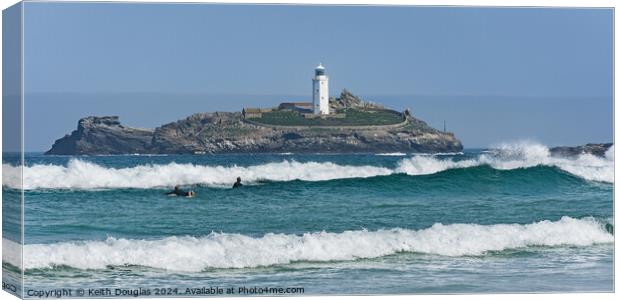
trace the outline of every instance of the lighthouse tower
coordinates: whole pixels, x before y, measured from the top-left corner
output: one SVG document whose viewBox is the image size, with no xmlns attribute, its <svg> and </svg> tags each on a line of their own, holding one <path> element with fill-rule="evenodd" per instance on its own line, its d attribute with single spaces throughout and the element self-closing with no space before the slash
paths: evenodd
<svg viewBox="0 0 620 300">
<path fill-rule="evenodd" d="M 325 74 L 325 69 L 321 63 L 315 69 L 315 75 L 312 80 L 313 84 L 313 106 L 314 114 L 322 114 L 324 115 L 329 114 L 329 97 L 328 78 Z"/>
</svg>

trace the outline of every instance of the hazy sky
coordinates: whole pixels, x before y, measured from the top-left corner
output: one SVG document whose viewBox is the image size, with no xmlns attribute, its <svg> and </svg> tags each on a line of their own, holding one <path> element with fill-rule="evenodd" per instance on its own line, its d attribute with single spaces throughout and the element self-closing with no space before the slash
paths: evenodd
<svg viewBox="0 0 620 300">
<path fill-rule="evenodd" d="M 612 31 L 613 11 L 609 9 L 404 7 L 246 6 L 240 5 L 25 3 L 25 70 L 27 150 L 47 150 L 54 140 L 75 129 L 78 117 L 89 115 L 116 114 L 128 125 L 151 127 L 183 117 L 193 112 L 223 110 L 238 110 L 245 105 L 272 105 L 285 100 L 310 100 L 312 68 L 321 61 L 326 67 L 330 80 L 331 96 L 335 96 L 344 88 L 399 109 L 408 107 L 433 126 L 440 127 L 444 120 L 467 147 L 484 147 L 499 142 L 528 138 L 552 145 L 607 141 L 612 139 Z"/>
</svg>

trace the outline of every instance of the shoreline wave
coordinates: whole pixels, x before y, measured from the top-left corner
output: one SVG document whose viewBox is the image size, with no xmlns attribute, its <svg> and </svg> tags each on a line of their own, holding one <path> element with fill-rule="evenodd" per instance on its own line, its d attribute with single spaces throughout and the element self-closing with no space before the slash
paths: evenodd
<svg viewBox="0 0 620 300">
<path fill-rule="evenodd" d="M 212 268 L 250 268 L 289 264 L 300 261 L 318 262 L 339 261 L 351 261 L 385 256 L 403 252 L 421 253 L 446 256 L 482 256 L 491 252 L 535 246 L 584 246 L 613 243 L 614 237 L 605 228 L 605 224 L 591 217 L 578 219 L 565 216 L 556 221 L 541 221 L 528 224 L 500 224 L 490 225 L 468 224 L 435 224 L 429 228 L 414 230 L 397 228 L 373 231 L 361 230 L 337 233 L 317 232 L 300 235 L 268 233 L 261 237 L 253 237 L 240 234 L 214 233 L 202 237 L 174 236 L 156 240 L 109 238 L 104 241 L 84 241 L 47 244 L 26 244 L 23 248 L 25 269 L 41 269 L 65 266 L 80 269 L 104 269 L 110 266 L 136 265 L 174 271 L 199 272 Z M 17 243 L 3 239 L 4 251 L 21 247 Z M 18 256 L 5 256 L 7 263 L 18 266 L 22 261 L 12 261 Z"/>
</svg>

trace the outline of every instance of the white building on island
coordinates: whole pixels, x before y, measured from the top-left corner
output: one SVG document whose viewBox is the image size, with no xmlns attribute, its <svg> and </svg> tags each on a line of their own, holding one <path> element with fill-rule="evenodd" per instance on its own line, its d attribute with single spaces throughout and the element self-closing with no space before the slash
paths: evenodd
<svg viewBox="0 0 620 300">
<path fill-rule="evenodd" d="M 315 69 L 315 75 L 312 80 L 313 84 L 313 111 L 315 115 L 326 115 L 330 113 L 329 106 L 329 95 L 328 78 L 325 74 L 325 69 L 323 65 L 319 64 Z"/>
</svg>

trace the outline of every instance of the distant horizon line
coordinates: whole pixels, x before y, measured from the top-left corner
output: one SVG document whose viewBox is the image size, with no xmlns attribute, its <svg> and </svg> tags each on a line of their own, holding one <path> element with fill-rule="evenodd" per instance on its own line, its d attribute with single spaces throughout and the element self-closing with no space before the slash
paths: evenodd
<svg viewBox="0 0 620 300">
<path fill-rule="evenodd" d="M 308 94 L 286 93 L 243 93 L 221 92 L 184 92 L 176 91 L 172 92 L 156 91 L 70 91 L 40 91 L 38 92 L 25 92 L 24 96 L 46 95 L 50 94 L 65 95 L 69 94 L 78 95 L 129 95 L 133 94 L 152 95 L 174 95 L 197 96 L 276 96 L 299 97 L 308 97 Z M 477 97 L 524 98 L 610 98 L 614 98 L 614 94 L 606 95 L 516 95 L 494 94 L 485 93 L 477 94 L 446 94 L 424 93 L 410 93 L 406 92 L 398 93 L 359 93 L 349 89 L 345 89 L 355 95 L 374 96 L 412 96 L 435 97 Z M 340 95 L 340 92 L 329 96 Z M 17 96 L 15 95 L 4 95 L 7 96 Z"/>
<path fill-rule="evenodd" d="M 604 144 L 608 143 L 615 144 L 613 140 L 609 141 L 592 141 L 584 143 L 572 144 L 565 144 L 547 145 L 541 142 L 536 142 L 548 148 L 559 147 L 572 147 L 585 145 L 590 144 Z M 469 150 L 487 150 L 496 149 L 492 146 L 474 146 L 472 147 L 464 147 L 462 152 Z M 79 156 L 77 157 L 86 156 L 130 156 L 135 154 L 123 154 L 115 155 L 108 154 L 104 155 L 51 155 L 54 156 Z M 373 152 L 364 153 L 360 152 L 358 153 L 327 153 L 333 155 L 356 155 L 377 154 Z M 42 154 L 49 150 L 24 150 L 23 153 L 41 154 Z M 2 151 L 2 153 L 13 154 L 22 153 L 23 152 L 18 151 Z M 197 155 L 195 154 L 155 154 L 158 155 Z M 279 154 L 276 152 L 271 153 L 252 153 L 255 154 L 263 154 L 268 155 Z M 413 152 L 409 153 L 405 153 L 408 155 L 425 154 L 428 153 L 418 153 Z M 246 153 L 225 153 L 224 155 L 248 154 Z M 309 153 L 292 153 L 295 154 L 306 155 Z M 498 145 L 504 142 L 495 142 L 494 145 Z M 217 154 L 206 154 L 208 155 L 223 155 L 221 153 Z M 321 153 L 311 153 L 308 155 L 319 154 L 323 154 Z M 153 155 L 148 153 L 143 153 L 145 155 Z M 141 153 L 135 153 L 140 155 Z"/>
</svg>

